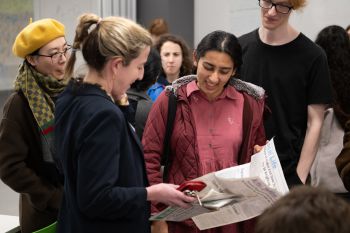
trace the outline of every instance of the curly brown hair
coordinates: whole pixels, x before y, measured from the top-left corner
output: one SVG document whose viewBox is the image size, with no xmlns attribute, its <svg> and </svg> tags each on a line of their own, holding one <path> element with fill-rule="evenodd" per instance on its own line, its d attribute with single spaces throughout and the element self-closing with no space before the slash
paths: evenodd
<svg viewBox="0 0 350 233">
<path fill-rule="evenodd" d="M 182 59 L 182 64 L 180 70 L 180 77 L 191 74 L 192 72 L 192 61 L 190 51 L 186 43 L 181 37 L 171 34 L 165 34 L 159 37 L 159 39 L 155 46 L 159 53 L 164 43 L 169 41 L 179 45 L 181 47 L 183 60 Z M 161 74 L 165 76 L 166 76 L 164 72 L 163 67 L 161 73 Z"/>
<path fill-rule="evenodd" d="M 316 39 L 315 43 L 322 47 L 325 52 L 327 56 L 331 79 L 333 96 L 333 109 L 342 111 L 346 115 L 350 114 L 350 71 L 350 42 L 349 37 L 345 29 L 341 27 L 336 25 L 332 25 L 325 28 L 320 31 Z M 339 114 L 336 117 L 341 118 Z M 343 119 L 337 119 L 341 121 Z"/>
</svg>

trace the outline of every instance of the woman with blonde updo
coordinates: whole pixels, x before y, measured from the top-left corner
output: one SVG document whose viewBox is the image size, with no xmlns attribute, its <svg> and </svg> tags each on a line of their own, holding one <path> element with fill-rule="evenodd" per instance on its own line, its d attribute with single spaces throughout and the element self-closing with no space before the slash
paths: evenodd
<svg viewBox="0 0 350 233">
<path fill-rule="evenodd" d="M 80 50 L 87 64 L 88 70 L 83 80 L 72 79 L 67 88 L 59 98 L 55 114 L 56 120 L 56 141 L 58 160 L 64 175 L 64 196 L 58 220 L 58 232 L 70 233 L 109 232 L 150 232 L 149 218 L 150 214 L 150 201 L 155 201 L 187 208 L 194 199 L 177 190 L 175 185 L 161 183 L 153 186 L 149 186 L 145 169 L 144 159 L 141 144 L 134 130 L 127 121 L 118 105 L 124 105 L 128 104 L 125 93 L 133 82 L 143 77 L 145 63 L 149 53 L 152 42 L 149 33 L 143 28 L 131 20 L 119 17 L 109 17 L 102 19 L 93 14 L 83 14 L 79 19 L 73 46 L 73 53 L 67 65 L 66 75 L 71 78 L 76 58 L 75 52 Z"/>
</svg>

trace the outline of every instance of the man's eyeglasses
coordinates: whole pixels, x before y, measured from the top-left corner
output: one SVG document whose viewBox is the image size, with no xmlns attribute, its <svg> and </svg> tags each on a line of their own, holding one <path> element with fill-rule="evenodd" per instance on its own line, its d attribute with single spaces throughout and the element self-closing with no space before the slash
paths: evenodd
<svg viewBox="0 0 350 233">
<path fill-rule="evenodd" d="M 275 9 L 278 13 L 287 14 L 293 9 L 293 7 L 284 5 L 282 4 L 274 3 L 269 0 L 257 0 L 259 1 L 259 5 L 261 8 L 268 9 L 272 9 L 270 8 L 275 7 Z"/>
<path fill-rule="evenodd" d="M 71 51 L 71 47 L 72 48 L 70 45 L 66 47 L 62 52 L 58 51 L 50 55 L 38 54 L 34 54 L 35 56 L 50 57 L 51 59 L 52 63 L 57 63 L 63 54 L 67 59 L 67 55 L 69 55 Z"/>
</svg>

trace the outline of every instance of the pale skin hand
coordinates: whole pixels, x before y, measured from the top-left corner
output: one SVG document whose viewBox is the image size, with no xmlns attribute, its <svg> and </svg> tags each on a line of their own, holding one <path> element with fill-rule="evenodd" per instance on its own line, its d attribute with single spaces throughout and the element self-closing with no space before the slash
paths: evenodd
<svg viewBox="0 0 350 233">
<path fill-rule="evenodd" d="M 151 228 L 151 232 L 154 233 L 168 233 L 168 226 L 166 221 L 156 221 L 152 222 Z"/>
<path fill-rule="evenodd" d="M 147 200 L 150 201 L 155 201 L 163 203 L 169 206 L 177 206 L 183 208 L 187 208 L 192 207 L 190 203 L 196 201 L 196 198 L 185 195 L 183 192 L 182 192 L 175 189 L 179 186 L 173 184 L 169 184 L 162 183 L 154 185 L 153 185 L 146 188 L 147 192 Z"/>
<path fill-rule="evenodd" d="M 313 105 L 308 105 L 308 114 L 307 129 L 299 161 L 297 167 L 297 173 L 301 181 L 305 184 L 307 178 L 314 160 L 317 152 L 320 134 L 324 118 L 324 113 L 327 105 L 315 104 Z"/>
<path fill-rule="evenodd" d="M 258 153 L 263 149 L 265 145 L 261 146 L 259 145 L 255 145 L 254 148 L 254 153 L 253 151 L 254 154 Z M 266 145 L 269 141 L 268 139 L 266 142 Z"/>
<path fill-rule="evenodd" d="M 177 190 L 175 189 L 179 186 L 177 185 L 161 183 L 146 188 L 147 192 L 147 200 L 150 201 L 155 201 L 163 203 L 170 206 L 178 206 L 182 208 L 188 208 L 192 206 L 190 203 L 196 201 L 196 198 L 185 195 L 183 192 Z M 154 233 L 168 233 L 168 227 L 166 222 L 164 221 L 154 221 L 152 224 L 151 232 Z"/>
</svg>

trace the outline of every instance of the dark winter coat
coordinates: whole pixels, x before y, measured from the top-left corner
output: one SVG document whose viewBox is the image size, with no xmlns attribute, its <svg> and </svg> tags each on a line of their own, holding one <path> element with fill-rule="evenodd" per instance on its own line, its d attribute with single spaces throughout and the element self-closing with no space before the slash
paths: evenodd
<svg viewBox="0 0 350 233">
<path fill-rule="evenodd" d="M 28 103 L 22 92 L 15 92 L 8 99 L 4 107 L 3 114 L 3 118 L 0 125 L 0 176 L 3 182 L 12 189 L 20 194 L 20 219 L 21 231 L 24 233 L 29 233 L 47 226 L 56 221 L 59 208 L 62 196 L 62 185 L 60 184 L 58 172 L 54 164 L 48 163 L 44 161 L 39 129 Z"/>
<path fill-rule="evenodd" d="M 70 84 L 58 99 L 56 105 L 55 117 L 56 121 L 56 142 L 58 159 L 63 169 L 64 179 L 64 196 L 58 222 L 58 233 L 102 233 L 106 232 L 145 233 L 151 232 L 148 219 L 150 214 L 146 188 L 148 184 L 141 144 L 137 136 L 119 108 L 101 88 L 95 85 L 71 82 Z"/>
</svg>

